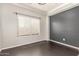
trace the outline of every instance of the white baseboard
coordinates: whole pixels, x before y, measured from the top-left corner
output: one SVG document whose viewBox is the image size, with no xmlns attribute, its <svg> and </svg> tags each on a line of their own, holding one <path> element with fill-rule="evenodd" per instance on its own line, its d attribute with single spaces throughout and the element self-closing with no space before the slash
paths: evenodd
<svg viewBox="0 0 79 59">
<path fill-rule="evenodd" d="M 40 41 L 30 42 L 32 43 L 21 44 L 13 46 L 2 48 L 1 51 L 7 49 L 13 48 L 25 45 L 34 43 L 39 42 L 44 40 L 38 40 Z"/>
<path fill-rule="evenodd" d="M 79 47 L 77 47 L 67 44 L 63 43 L 53 40 L 49 40 L 49 41 L 57 43 L 68 47 L 73 48 L 79 50 Z"/>
</svg>

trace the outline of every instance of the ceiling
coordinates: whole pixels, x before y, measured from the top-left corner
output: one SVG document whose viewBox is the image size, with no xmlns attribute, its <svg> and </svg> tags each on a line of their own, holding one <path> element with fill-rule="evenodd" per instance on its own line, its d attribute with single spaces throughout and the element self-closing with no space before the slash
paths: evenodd
<svg viewBox="0 0 79 59">
<path fill-rule="evenodd" d="M 64 3 L 47 3 L 43 5 L 39 5 L 38 3 L 26 3 L 23 5 L 27 5 L 34 8 L 38 9 L 42 11 L 48 12 L 51 11 L 51 10 L 56 8 L 63 4 Z"/>
<path fill-rule="evenodd" d="M 79 4 L 77 3 L 73 4 L 75 3 L 47 3 L 43 5 L 39 5 L 38 3 L 15 3 L 11 4 L 13 5 L 27 9 L 33 12 L 38 13 L 44 15 L 50 15 L 48 16 L 53 15 L 60 12 L 70 9 L 74 7 L 79 6 Z"/>
</svg>

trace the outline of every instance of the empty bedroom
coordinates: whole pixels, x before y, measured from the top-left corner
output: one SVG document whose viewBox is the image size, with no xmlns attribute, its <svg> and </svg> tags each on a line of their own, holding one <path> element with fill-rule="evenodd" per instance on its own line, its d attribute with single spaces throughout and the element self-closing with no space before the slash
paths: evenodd
<svg viewBox="0 0 79 59">
<path fill-rule="evenodd" d="M 78 56 L 79 54 L 79 3 L 0 3 L 0 56 Z"/>
</svg>

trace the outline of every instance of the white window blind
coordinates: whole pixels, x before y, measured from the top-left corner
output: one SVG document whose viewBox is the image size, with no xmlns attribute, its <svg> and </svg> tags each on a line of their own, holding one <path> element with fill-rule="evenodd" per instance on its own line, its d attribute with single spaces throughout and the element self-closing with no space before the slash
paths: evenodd
<svg viewBox="0 0 79 59">
<path fill-rule="evenodd" d="M 33 35 L 40 35 L 40 18 L 30 16 L 19 14 L 17 14 L 18 20 L 18 35 L 22 36 Z"/>
</svg>

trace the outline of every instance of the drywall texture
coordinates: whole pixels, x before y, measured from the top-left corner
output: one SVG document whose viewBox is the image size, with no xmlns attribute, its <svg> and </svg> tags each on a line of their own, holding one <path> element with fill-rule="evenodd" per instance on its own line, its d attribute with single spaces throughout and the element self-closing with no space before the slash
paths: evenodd
<svg viewBox="0 0 79 59">
<path fill-rule="evenodd" d="M 52 16 L 50 16 L 50 39 L 53 40 L 64 43 L 78 47 L 79 47 L 79 6 L 76 7 L 71 9 L 57 14 Z"/>
<path fill-rule="evenodd" d="M 2 47 L 3 49 L 10 48 L 22 45 L 27 44 L 33 43 L 36 42 L 41 41 L 45 39 L 45 33 L 44 35 L 45 31 L 45 25 L 46 21 L 45 23 L 46 16 L 38 13 L 36 13 L 27 9 L 23 8 L 10 4 L 2 4 L 2 15 L 1 13 L 2 17 L 1 21 L 2 19 L 2 23 L 3 37 L 3 44 L 2 42 L 3 46 Z M 38 17 L 41 17 L 40 32 L 41 32 L 39 37 L 39 35 L 23 36 L 17 36 L 17 32 L 18 28 L 17 26 L 18 26 L 17 16 L 16 16 L 15 12 L 24 14 Z"/>
<path fill-rule="evenodd" d="M 1 49 L 1 11 L 0 13 L 0 51 Z M 1 5 L 0 7 L 0 12 L 1 10 Z"/>
<path fill-rule="evenodd" d="M 0 3 L 0 50 L 1 52 L 2 42 L 2 26 L 1 22 L 2 16 L 1 18 L 2 14 L 1 16 L 2 12 L 2 11 L 1 7 L 2 8 Z"/>
</svg>

